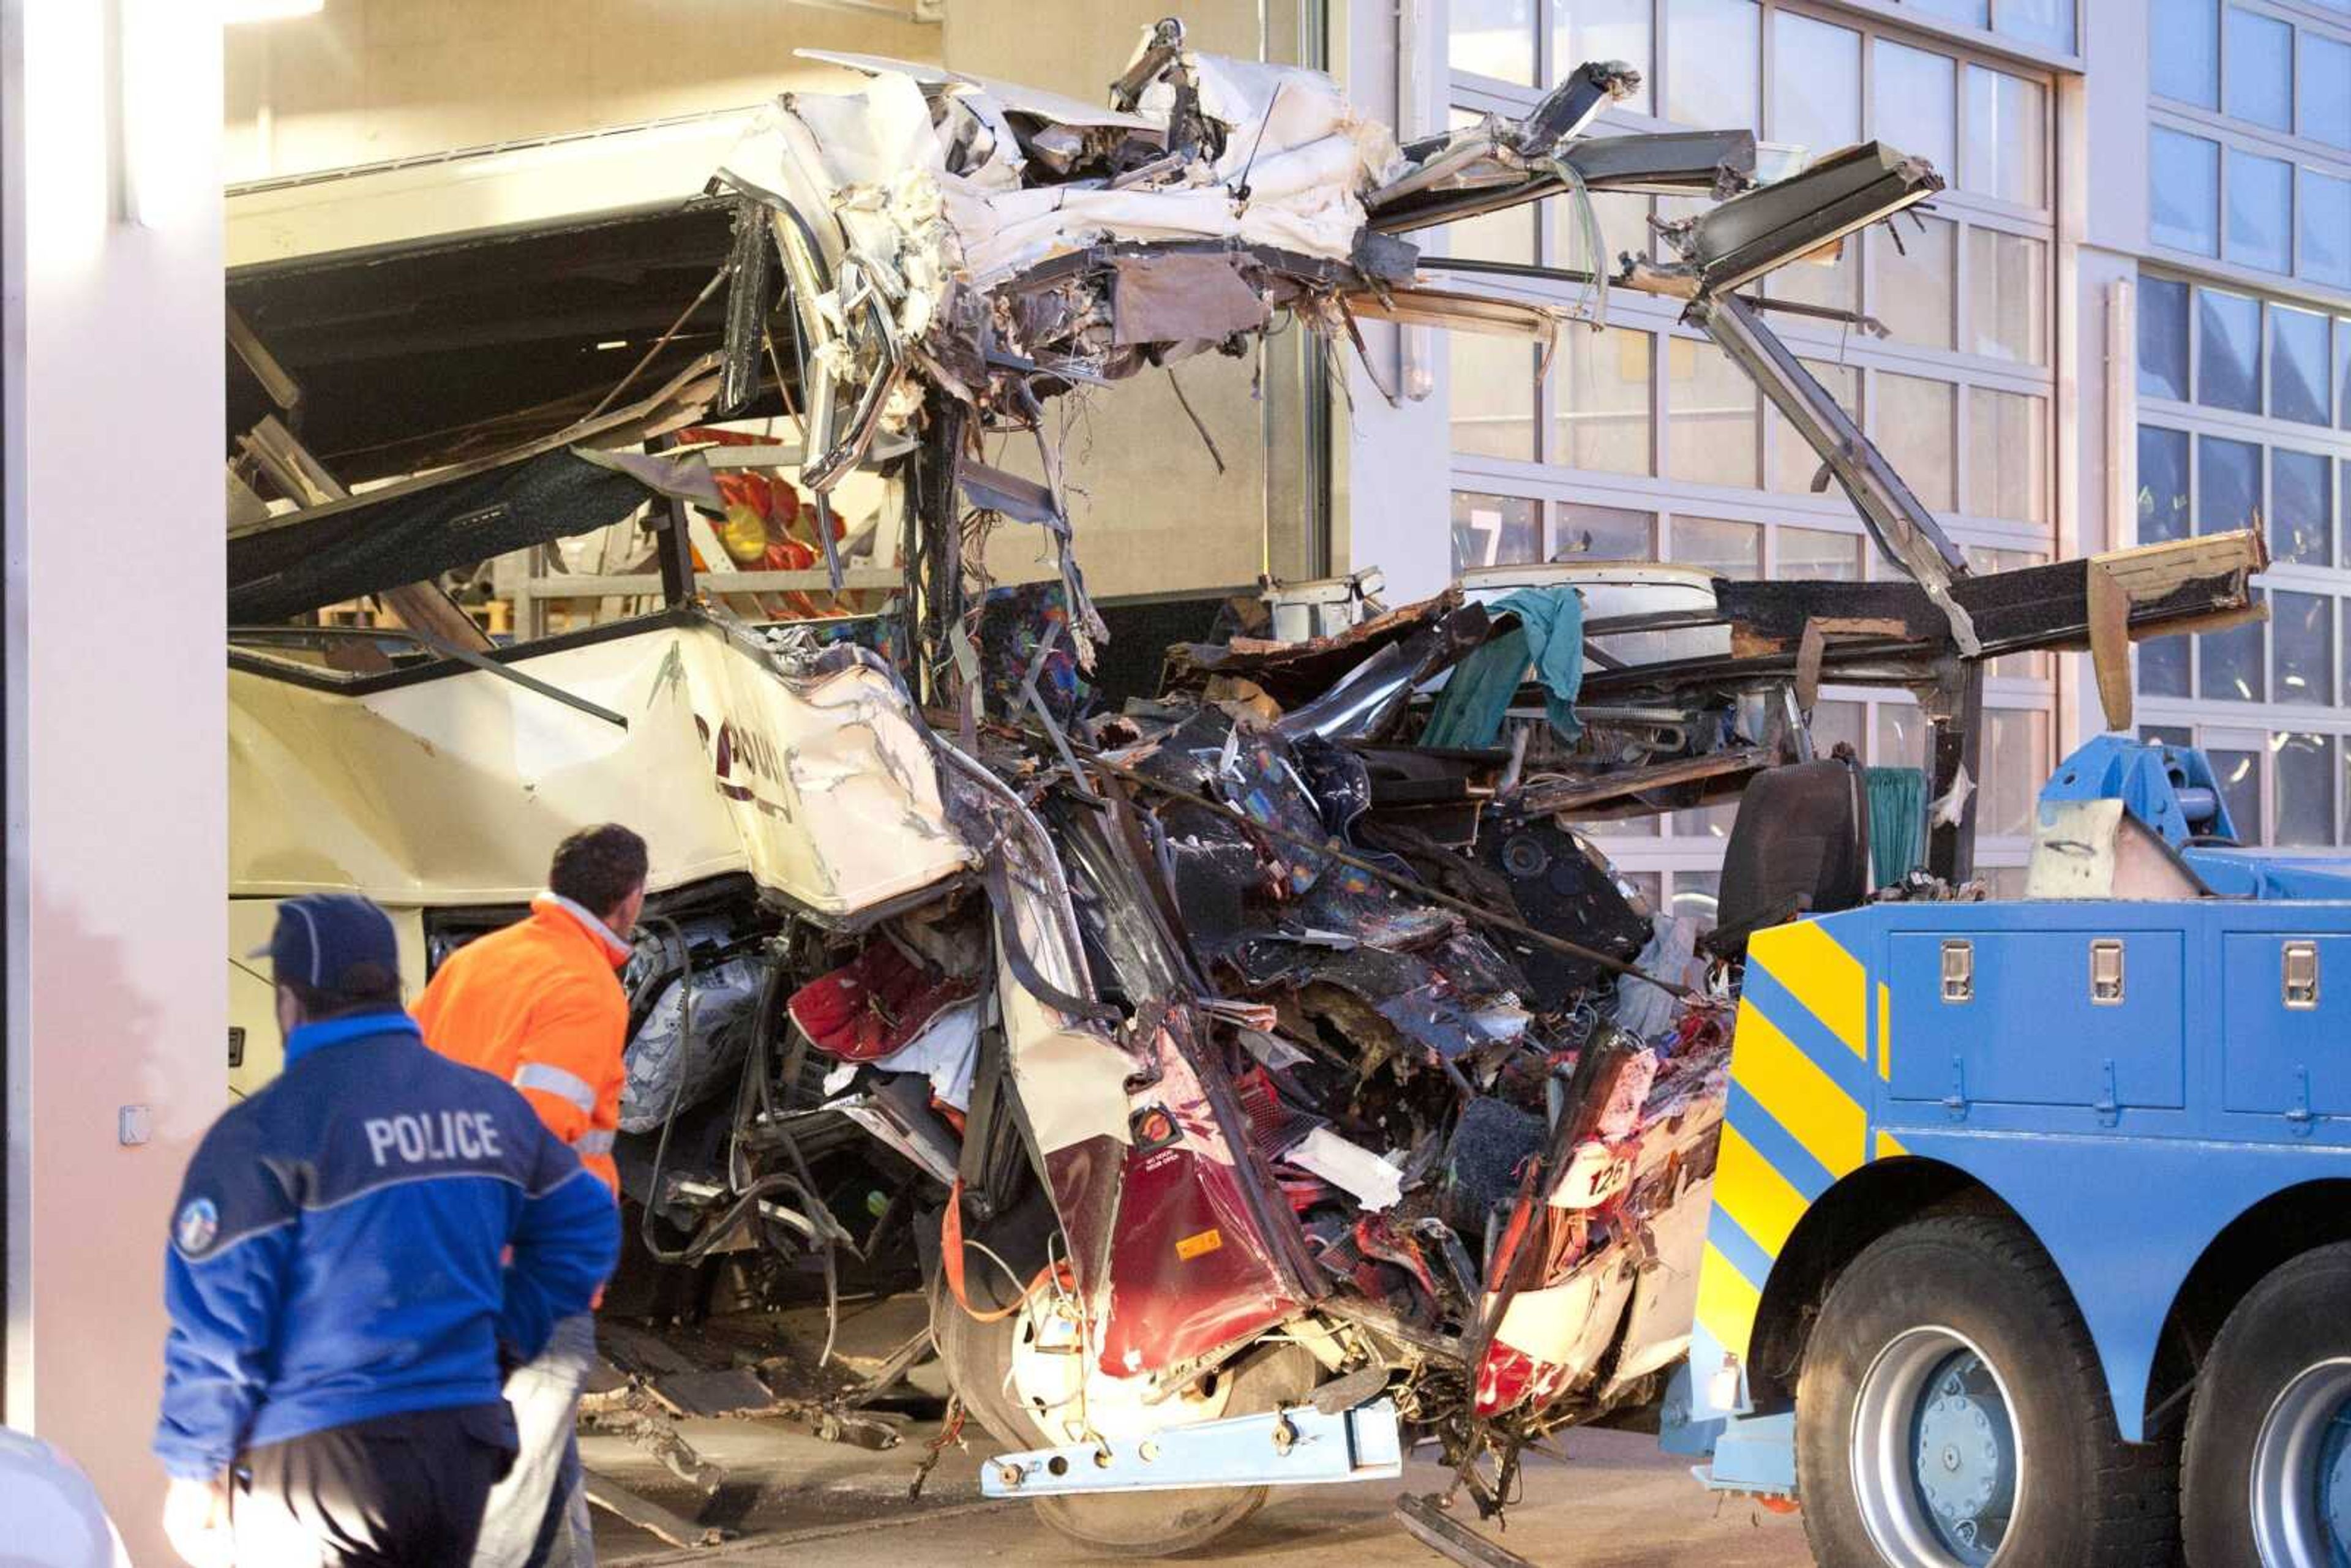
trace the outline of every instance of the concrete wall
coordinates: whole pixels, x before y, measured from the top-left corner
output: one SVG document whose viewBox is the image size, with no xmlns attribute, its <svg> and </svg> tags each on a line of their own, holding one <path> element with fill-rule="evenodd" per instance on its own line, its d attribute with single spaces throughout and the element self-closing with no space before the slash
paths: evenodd
<svg viewBox="0 0 2351 1568">
<path fill-rule="evenodd" d="M 1440 332 L 1366 323 L 1364 330 L 1374 377 L 1351 350 L 1345 353 L 1353 413 L 1339 412 L 1336 566 L 1343 571 L 1378 566 L 1385 573 L 1392 604 L 1437 592 L 1450 579 L 1450 430 L 1446 416 L 1447 340 Z M 1446 110 L 1446 76 L 1441 5 L 1350 0 L 1344 5 L 1343 78 L 1354 101 L 1389 120 L 1404 141 L 1443 128 Z M 1400 398 L 1393 407 L 1383 393 L 1382 383 Z"/>
<path fill-rule="evenodd" d="M 222 309 L 218 177 L 220 32 L 210 7 L 171 0 L 0 0 L 0 270 L 5 270 L 5 699 L 6 726 L 7 1421 L 62 1446 L 89 1469 L 141 1563 L 171 1561 L 156 1524 L 164 1477 L 146 1452 L 160 1386 L 161 1260 L 183 1166 L 225 1100 L 225 683 L 223 672 Z M 135 1148 L 117 1142 L 120 1107 L 152 1107 L 153 1140 Z"/>
<path fill-rule="evenodd" d="M 789 87 L 843 89 L 854 78 L 794 59 L 794 48 L 828 48 L 927 60 L 1100 103 L 1145 28 L 1170 11 L 1165 0 L 955 0 L 937 26 L 812 4 L 698 0 L 507 0 L 487 8 L 452 0 L 328 0 L 320 16 L 233 30 L 228 46 L 225 154 L 230 180 L 284 174 L 758 103 Z M 1265 570 L 1300 576 L 1308 559 L 1297 361 L 1309 346 L 1290 336 L 1244 360 L 1201 357 L 1175 371 L 1224 465 L 1221 473 L 1164 371 L 1061 401 L 1072 511 L 1089 587 L 1103 598 L 1245 587 Z M 257 259 L 330 227 L 357 244 L 382 242 L 384 224 L 408 222 L 439 230 L 526 221 L 552 202 L 569 203 L 611 163 L 616 200 L 643 201 L 643 169 L 666 171 L 712 140 L 702 136 L 664 153 L 590 144 L 371 178 L 364 200 L 331 183 L 238 197 L 237 260 Z M 1299 39 L 1270 26 L 1256 0 L 1206 0 L 1182 8 L 1195 47 L 1248 57 L 1298 57 Z M 1005 582 L 1051 575 L 1037 530 L 1008 527 L 990 548 L 989 570 Z M 998 460 L 1034 473 L 1033 443 L 1012 441 Z M 698 185 L 706 163 L 676 180 L 680 194 Z M 394 199 L 379 188 L 387 177 L 409 183 Z"/>
<path fill-rule="evenodd" d="M 1092 389 L 1062 398 L 1053 415 L 1067 422 L 1064 449 L 1080 565 L 1092 594 L 1110 597 L 1245 587 L 1269 566 L 1268 538 L 1295 535 L 1298 518 L 1269 517 L 1267 404 L 1256 397 L 1257 361 L 1208 355 L 1184 361 L 1173 371 L 1226 466 L 1221 474 L 1164 371 L 1148 371 L 1110 389 Z M 1125 68 L 1144 28 L 1170 13 L 1183 16 L 1193 47 L 1256 58 L 1263 43 L 1256 0 L 1216 0 L 1174 8 L 1162 0 L 1113 0 L 1045 7 L 1031 0 L 954 0 L 945 26 L 945 59 L 954 68 L 1061 92 L 1088 102 L 1104 101 L 1106 86 Z M 991 542 L 988 569 L 999 580 L 1015 581 L 1051 575 L 1039 530 L 1008 526 Z M 1014 442 L 1002 454 L 1006 465 L 1034 474 L 1033 444 Z M 1265 347 L 1269 356 L 1294 351 L 1297 339 L 1288 336 Z M 1295 468 L 1303 459 L 1293 447 L 1276 460 Z M 1269 371 L 1267 388 L 1287 390 L 1289 379 Z"/>
<path fill-rule="evenodd" d="M 872 12 L 785 0 L 329 0 L 319 16 L 230 29 L 226 53 L 224 172 L 230 182 L 336 167 L 758 103 L 789 86 L 836 85 L 854 78 L 794 58 L 795 48 L 821 48 L 936 61 L 942 28 Z"/>
</svg>

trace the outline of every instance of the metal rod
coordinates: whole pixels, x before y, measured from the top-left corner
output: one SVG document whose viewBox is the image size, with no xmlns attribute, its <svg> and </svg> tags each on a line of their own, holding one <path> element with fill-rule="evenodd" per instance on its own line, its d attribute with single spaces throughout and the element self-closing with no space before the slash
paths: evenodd
<svg viewBox="0 0 2351 1568">
<path fill-rule="evenodd" d="M 1093 765 L 1122 779 L 1224 815 L 1248 827 L 1332 858 L 1340 863 L 1405 889 L 1421 899 L 1558 952 L 1646 982 L 1685 1001 L 1698 999 L 1699 993 L 1687 986 L 1654 975 L 1602 952 L 1552 935 L 1525 923 L 1432 888 L 1382 865 L 1321 841 L 1255 820 L 1237 808 L 1112 761 L 1097 750 L 1073 743 Z"/>
<path fill-rule="evenodd" d="M 491 674 L 580 712 L 601 719 L 625 730 L 629 720 L 621 714 L 469 649 L 458 647 L 410 627 L 405 629 L 405 634 L 438 655 Z"/>
</svg>

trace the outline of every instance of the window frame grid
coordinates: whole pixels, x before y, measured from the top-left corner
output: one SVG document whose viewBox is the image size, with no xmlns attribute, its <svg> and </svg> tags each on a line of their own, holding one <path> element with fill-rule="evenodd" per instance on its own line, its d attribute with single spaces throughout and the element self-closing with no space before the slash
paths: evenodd
<svg viewBox="0 0 2351 1568">
<path fill-rule="evenodd" d="M 1773 8 L 1795 10 L 1840 26 L 1910 35 L 1942 52 L 1962 51 L 2016 73 L 2079 74 L 2087 68 L 2082 47 L 2085 6 L 2075 0 L 2072 46 L 2060 50 L 2001 30 L 1998 24 L 2011 0 L 1989 0 L 1990 26 L 1976 27 L 1896 0 L 1850 0 L 1837 10 L 1780 0 L 1759 0 L 1765 16 Z M 1556 16 L 1573 0 L 1531 0 L 1535 37 L 1531 58 L 1538 85 L 1533 88 L 1450 65 L 1449 7 L 1441 7 L 1433 21 L 1440 68 L 1459 90 L 1466 87 L 1504 94 L 1535 94 L 1557 80 L 1557 71 L 1583 62 L 1556 60 Z M 1649 0 L 1651 57 L 1646 76 L 1654 106 L 1663 106 L 1663 10 L 1667 0 Z M 1658 117 L 1614 113 L 1637 129 L 1681 129 Z M 1767 63 L 1761 76 L 1767 106 L 1771 67 Z"/>
<path fill-rule="evenodd" d="M 2215 253 L 2209 255 L 2168 245 L 2153 235 L 2151 215 L 2147 243 L 2147 254 L 2166 265 L 2188 268 L 2252 289 L 2276 292 L 2282 280 L 2307 292 L 2326 308 L 2338 313 L 2351 303 L 2351 290 L 2306 275 L 2303 252 L 2303 170 L 2351 183 L 2351 152 L 2322 143 L 2277 139 L 2274 132 L 2264 135 L 2208 111 L 2158 99 L 2150 100 L 2147 124 L 2150 136 L 2158 127 L 2214 144 L 2220 150 L 2215 174 Z M 2258 156 L 2288 162 L 2292 174 L 2285 224 L 2291 271 L 2277 273 L 2228 258 L 2229 152 L 2231 148 Z"/>
<path fill-rule="evenodd" d="M 2308 31 L 2334 42 L 2351 45 L 2351 14 L 2317 12 L 2264 0 L 2214 0 L 2214 108 L 2170 97 L 2148 88 L 2151 112 L 2181 116 L 2205 129 L 2224 131 L 2301 160 L 2341 162 L 2351 158 L 2351 150 L 2305 134 L 2301 113 L 2302 35 Z M 2288 24 L 2293 30 L 2288 47 L 2289 69 L 2287 111 L 2293 129 L 2286 131 L 2227 113 L 2230 50 L 2226 13 L 2232 8 Z"/>
<path fill-rule="evenodd" d="M 1889 37 L 1953 60 L 1955 163 L 1932 211 L 1954 225 L 1951 350 L 1922 348 L 1792 316 L 1774 318 L 1774 328 L 1799 358 L 1853 370 L 1855 419 L 1876 434 L 1881 374 L 1914 375 L 1953 387 L 1954 510 L 1937 512 L 1956 545 L 2055 555 L 2059 496 L 2056 431 L 2060 172 L 2054 70 L 2035 53 L 2015 56 L 1923 16 L 1914 21 L 1876 6 L 1838 11 L 1796 0 L 1758 0 L 1761 138 L 1775 137 L 1773 15 L 1783 10 L 1859 33 L 1858 110 L 1864 140 L 1876 135 L 1876 38 Z M 1760 528 L 1759 569 L 1767 578 L 1780 571 L 1782 526 L 1852 536 L 1865 580 L 1883 580 L 1893 572 L 1847 498 L 1833 484 L 1825 494 L 1771 490 L 1770 461 L 1782 417 L 1758 392 L 1753 486 L 1707 486 L 1670 477 L 1670 340 L 1711 341 L 1679 324 L 1679 304 L 1616 289 L 1607 298 L 1607 326 L 1643 331 L 1648 339 L 1647 474 L 1573 469 L 1557 461 L 1560 363 L 1534 388 L 1532 455 L 1524 459 L 1449 453 L 1450 488 L 1535 502 L 1541 560 L 1556 557 L 1565 506 L 1584 505 L 1646 513 L 1657 559 L 1671 562 L 1677 517 L 1749 523 Z M 2027 207 L 1959 187 L 1970 158 L 1970 66 L 2022 78 L 2040 89 L 2044 117 L 2042 209 Z M 2049 443 L 2043 460 L 2042 522 L 1972 516 L 1970 434 L 1979 390 L 2042 398 Z M 2039 242 L 2043 319 L 2040 363 L 1973 354 L 1973 227 Z M 1657 877 L 1661 909 L 1670 909 L 1682 877 L 1719 875 L 1721 839 L 1675 832 L 1670 811 L 1648 833 L 1603 836 L 1598 843 L 1620 873 Z M 1986 707 L 2041 714 L 2053 761 L 2063 744 L 2057 723 L 2058 658 L 2050 655 L 2037 674 L 1985 676 Z M 1516 117 L 1535 102 L 1541 89 L 1447 68 L 1448 103 L 1457 110 Z M 1662 23 L 1667 0 L 1650 0 L 1650 115 L 1611 110 L 1601 128 L 1618 131 L 1687 129 L 1662 118 L 1669 84 Z M 1824 685 L 1819 698 L 1860 706 L 1864 758 L 1910 763 L 1913 758 L 1881 758 L 1880 712 L 1891 706 L 1917 711 L 1913 699 L 1887 689 Z M 1555 59 L 1557 0 L 1533 5 L 1535 75 L 1546 83 L 1573 62 Z M 2030 838 L 1982 834 L 1976 857 L 1982 873 L 2022 873 Z M 1554 303 L 1574 298 L 1574 286 L 1467 276 L 1460 285 Z M 1567 266 L 1571 243 L 1554 207 L 1535 220 L 1534 257 L 1542 265 Z M 1856 308 L 1874 314 L 1876 290 L 1866 249 L 1884 235 L 1854 236 Z"/>
</svg>

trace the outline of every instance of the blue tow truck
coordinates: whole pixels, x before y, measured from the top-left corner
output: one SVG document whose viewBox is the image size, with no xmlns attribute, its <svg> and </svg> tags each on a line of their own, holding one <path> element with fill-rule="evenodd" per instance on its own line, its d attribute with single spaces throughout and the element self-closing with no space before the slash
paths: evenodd
<svg viewBox="0 0 2351 1568">
<path fill-rule="evenodd" d="M 2027 898 L 2004 903 L 1887 902 L 1770 927 L 1750 939 L 1690 1359 L 1666 1402 L 1663 1439 L 1717 1490 L 1799 1501 L 1820 1563 L 1924 1567 L 2166 1563 L 2178 1539 L 2194 1568 L 2339 1568 L 2351 1563 L 2351 873 L 2335 863 L 2237 847 L 2225 800 L 2199 752 L 2103 737 L 2064 760 L 2043 792 Z"/>
</svg>

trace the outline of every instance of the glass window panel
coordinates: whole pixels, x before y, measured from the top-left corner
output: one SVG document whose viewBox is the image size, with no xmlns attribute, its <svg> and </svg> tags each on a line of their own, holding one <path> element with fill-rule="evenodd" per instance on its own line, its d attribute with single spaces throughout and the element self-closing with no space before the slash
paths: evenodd
<svg viewBox="0 0 2351 1568">
<path fill-rule="evenodd" d="M 1928 727 L 1916 703 L 1903 700 L 1880 700 L 1876 706 L 1876 749 L 1871 760 L 1876 766 L 1926 768 L 1929 741 Z"/>
<path fill-rule="evenodd" d="M 2143 743 L 2186 747 L 2194 745 L 2192 726 L 2141 726 L 2138 731 L 2138 737 Z"/>
<path fill-rule="evenodd" d="M 2138 391 L 2145 395 L 2184 401 L 2189 399 L 2189 287 L 2185 283 L 2142 275 L 2139 283 L 2138 313 Z"/>
<path fill-rule="evenodd" d="M 1655 517 L 1652 513 L 1583 503 L 1555 502 L 1553 559 L 1580 559 L 1646 561 L 1655 559 Z"/>
<path fill-rule="evenodd" d="M 1991 26 L 1989 0 L 1904 0 L 1907 8 L 1950 20 L 1963 26 L 1983 28 Z"/>
<path fill-rule="evenodd" d="M 1577 831 L 1594 838 L 1656 837 L 1659 831 L 1659 818 L 1654 814 L 1609 820 L 1581 820 L 1573 824 Z M 1646 877 L 1647 896 L 1655 903 L 1658 873 L 1628 873 L 1635 878 Z M 1620 873 L 1620 881 L 1627 874 Z"/>
<path fill-rule="evenodd" d="M 2044 710 L 1984 709 L 1985 729 L 1979 755 L 1983 775 L 1978 806 L 1977 832 L 1995 836 L 2029 836 L 2032 830 L 2038 794 L 2050 774 L 2048 715 Z"/>
<path fill-rule="evenodd" d="M 1656 872 L 1621 872 L 1617 873 L 1619 883 L 1645 902 L 1649 912 L 1658 912 L 1662 896 L 1662 875 Z M 1578 830 L 1596 834 L 1604 830 L 1621 830 L 1630 823 L 1577 823 Z M 1644 831 L 1655 832 L 1654 819 L 1637 819 Z"/>
<path fill-rule="evenodd" d="M 1450 415 L 1452 447 L 1456 453 L 1532 461 L 1534 457 L 1536 353 L 1528 344 L 1468 331 L 1447 334 L 1450 374 Z"/>
<path fill-rule="evenodd" d="M 1949 349 L 1954 346 L 1953 319 L 1956 296 L 1956 253 L 1958 225 L 1946 220 L 1927 217 L 1919 227 L 1903 216 L 1898 239 L 1891 225 L 1876 226 L 1865 238 L 1871 259 L 1873 311 L 1896 340 L 1928 348 Z"/>
<path fill-rule="evenodd" d="M 1849 311 L 1859 309 L 1860 255 L 1864 245 L 1860 235 L 1852 235 L 1795 260 L 1765 276 L 1761 281 L 1763 292 L 1774 298 Z M 1800 318 L 1781 317 L 1776 328 L 1784 333 L 1791 326 L 1804 329 Z M 1829 326 L 1825 323 L 1814 323 L 1814 330 Z"/>
<path fill-rule="evenodd" d="M 2259 754 L 2252 751 L 2207 748 L 2207 756 L 2220 785 L 2220 790 L 2237 831 L 2237 842 L 2255 845 L 2262 841 L 2262 807 Z"/>
<path fill-rule="evenodd" d="M 1838 531 L 1809 528 L 1782 524 L 1774 530 L 1776 559 L 1774 579 L 1857 582 L 1862 580 L 1863 538 L 1857 535 Z"/>
<path fill-rule="evenodd" d="M 1593 264 L 1582 223 L 1572 200 L 1562 199 L 1542 204 L 1552 214 L 1554 244 L 1567 268 L 1615 274 L 1621 256 L 1649 256 L 1653 251 L 1653 238 L 1647 222 L 1651 201 L 1646 195 L 1625 192 L 1591 192 L 1594 215 L 1600 225 L 1604 254 L 1597 268 Z"/>
<path fill-rule="evenodd" d="M 1761 121 L 1761 8 L 1755 0 L 1667 0 L 1666 119 L 1707 129 L 1759 128 Z"/>
<path fill-rule="evenodd" d="M 2270 542 L 2274 559 L 2325 567 L 2333 561 L 2332 465 L 2325 455 L 2274 449 L 2271 453 Z"/>
<path fill-rule="evenodd" d="M 1535 33 L 1536 0 L 1451 0 L 1449 6 L 1448 62 L 1453 69 L 1533 86 L 1536 66 Z"/>
<path fill-rule="evenodd" d="M 2047 132 L 2046 91 L 2040 84 L 2003 72 L 1971 64 L 1968 68 L 1967 140 L 1960 182 L 1962 187 L 2006 202 L 2037 208 L 2047 204 Z"/>
<path fill-rule="evenodd" d="M 1975 515 L 2037 523 L 2046 520 L 2049 449 L 2048 401 L 2043 397 L 1977 388 L 1970 391 L 1968 511 Z"/>
<path fill-rule="evenodd" d="M 1758 426 L 1760 392 L 1713 343 L 1675 337 L 1665 340 L 1669 419 L 1667 450 L 1667 472 L 1675 479 L 1701 484 L 1754 487 L 1758 482 Z"/>
<path fill-rule="evenodd" d="M 1801 147 L 1809 160 L 1861 141 L 1861 36 L 1855 31 L 1788 11 L 1776 11 L 1771 17 L 1775 68 L 1769 134 L 1771 141 Z"/>
<path fill-rule="evenodd" d="M 2351 598 L 2339 601 L 2337 649 L 2338 654 L 2338 690 L 2351 694 Z"/>
<path fill-rule="evenodd" d="M 1997 0 L 1994 27 L 2000 32 L 2023 42 L 2059 53 L 2073 54 L 2076 48 L 2074 0 Z"/>
<path fill-rule="evenodd" d="M 2305 28 L 2300 35 L 2301 65 L 2298 77 L 2300 135 L 2351 150 L 2351 42 L 2335 39 Z"/>
<path fill-rule="evenodd" d="M 1738 802 L 1733 800 L 1705 807 L 1677 810 L 1670 814 L 1670 831 L 1677 838 L 1727 840 L 1735 823 Z"/>
<path fill-rule="evenodd" d="M 1873 136 L 1906 153 L 1927 159 L 1949 178 L 1956 169 L 1956 62 L 1949 57 L 1879 38 L 1874 40 Z"/>
<path fill-rule="evenodd" d="M 2300 238 L 2300 273 L 2307 278 L 2351 289 L 2351 181 L 2331 177 L 2304 167 L 2299 173 L 2301 184 L 2297 217 Z"/>
<path fill-rule="evenodd" d="M 2275 417 L 2324 426 L 2329 423 L 2329 318 L 2323 314 L 2274 305 L 2268 310 L 2271 337 L 2270 382 L 2271 413 Z"/>
<path fill-rule="evenodd" d="M 2138 692 L 2150 695 L 2188 697 L 2190 694 L 2189 638 L 2182 636 L 2159 637 L 2137 644 Z"/>
<path fill-rule="evenodd" d="M 2249 623 L 2221 632 L 2197 634 L 2198 696 L 2208 699 L 2257 702 L 2265 700 L 2266 686 L 2261 624 Z"/>
<path fill-rule="evenodd" d="M 2275 591 L 2271 594 L 2273 700 L 2282 703 L 2332 706 L 2335 662 L 2332 639 L 2333 600 L 2317 594 Z"/>
<path fill-rule="evenodd" d="M 2335 841 L 2335 743 L 2331 736 L 2309 733 L 2273 733 L 2270 738 L 2275 789 L 2273 842 L 2286 847 L 2331 846 Z"/>
<path fill-rule="evenodd" d="M 2292 76 L 2293 27 L 2286 22 L 2231 5 L 2227 14 L 2225 112 L 2232 116 L 2283 131 L 2292 129 L 2293 100 Z"/>
<path fill-rule="evenodd" d="M 1619 328 L 1593 332 L 1571 325 L 1562 336 L 1563 362 L 1554 371 L 1554 438 L 1549 455 L 1551 461 L 1579 469 L 1640 475 L 1651 473 L 1651 334 Z"/>
<path fill-rule="evenodd" d="M 2151 86 L 2153 93 L 2210 109 L 2218 107 L 2219 68 L 2219 26 L 2217 0 L 2150 0 Z"/>
<path fill-rule="evenodd" d="M 1977 869 L 1977 876 L 1984 884 L 1989 899 L 1993 902 L 2013 903 L 2024 900 L 2029 883 L 2029 868 L 2016 865 L 1993 866 L 1980 865 Z"/>
<path fill-rule="evenodd" d="M 1772 490 L 1792 494 L 1808 493 L 1821 465 L 1820 456 L 1786 419 L 1774 413 L 1768 434 L 1768 486 Z M 1801 363 L 1848 414 L 1854 414 L 1858 407 L 1857 387 L 1858 372 L 1853 367 L 1807 360 Z M 1833 479 L 1828 493 L 1840 494 Z"/>
<path fill-rule="evenodd" d="M 2163 542 L 2188 538 L 2192 530 L 2189 489 L 2189 437 L 2187 433 L 2141 424 L 2137 436 L 2137 543 Z"/>
<path fill-rule="evenodd" d="M 2205 256 L 2218 256 L 2219 147 L 2216 142 L 2157 126 L 2150 132 L 2150 235 L 2155 243 Z"/>
<path fill-rule="evenodd" d="M 1673 874 L 1673 890 L 1670 911 L 1675 916 L 1693 920 L 1701 930 L 1711 930 L 1716 924 L 1719 901 L 1719 873 L 1677 870 Z"/>
<path fill-rule="evenodd" d="M 1444 248 L 1448 256 L 1533 265 L 1538 259 L 1539 210 L 1521 207 L 1461 219 L 1447 225 L 1442 230 Z M 1448 113 L 1448 126 L 1456 130 L 1478 124 L 1485 117 L 1476 111 L 1456 106 Z"/>
<path fill-rule="evenodd" d="M 2251 528 L 2262 505 L 2262 448 L 2252 444 L 2210 436 L 2198 437 L 2199 465 L 2196 533 L 2208 535 Z"/>
<path fill-rule="evenodd" d="M 2334 331 L 2335 346 L 2337 422 L 2340 428 L 2351 430 L 2351 317 L 2337 317 Z"/>
<path fill-rule="evenodd" d="M 1723 577 L 1740 580 L 1759 580 L 1762 574 L 1762 536 L 1760 525 L 1737 521 L 1676 516 L 1672 531 L 1672 559 L 1677 563 L 1703 568 Z"/>
<path fill-rule="evenodd" d="M 1865 704 L 1848 700 L 1822 700 L 1815 703 L 1808 726 L 1816 755 L 1823 757 L 1834 755 L 1839 747 L 1849 747 L 1855 760 L 1864 760 L 1863 747 L 1867 716 Z"/>
<path fill-rule="evenodd" d="M 1982 227 L 1968 229 L 1970 284 L 1968 350 L 1977 354 L 2032 364 L 2045 363 L 2047 323 L 2047 249 L 2042 241 Z"/>
<path fill-rule="evenodd" d="M 1522 207 L 1494 212 L 1456 221 L 1442 230 L 1447 254 L 1456 257 L 1530 265 L 1537 262 L 1538 210 Z"/>
<path fill-rule="evenodd" d="M 1653 112 L 1649 79 L 1654 76 L 1653 0 L 1553 0 L 1553 78 L 1562 81 L 1573 67 L 1585 62 L 1620 60 L 1630 64 L 1642 74 L 1643 85 L 1621 107 L 1645 115 Z"/>
<path fill-rule="evenodd" d="M 1949 511 L 1955 507 L 1955 431 L 1956 389 L 1949 383 L 1881 372 L 1875 377 L 1876 443 L 1923 503 L 1932 510 Z"/>
<path fill-rule="evenodd" d="M 2234 263 L 2280 273 L 2290 272 L 2292 266 L 2292 201 L 2294 165 L 2283 160 L 2262 157 L 2232 147 L 2228 149 L 2226 258 Z"/>
<path fill-rule="evenodd" d="M 2259 300 L 2205 288 L 2197 291 L 2200 340 L 2197 401 L 2206 405 L 2252 413 L 2262 410 L 2260 371 L 2261 305 Z"/>
<path fill-rule="evenodd" d="M 1541 553 L 1541 503 L 1531 498 L 1458 490 L 1452 493 L 1451 510 L 1453 566 L 1456 573 L 1479 567 L 1525 563 L 1539 559 Z"/>
</svg>

